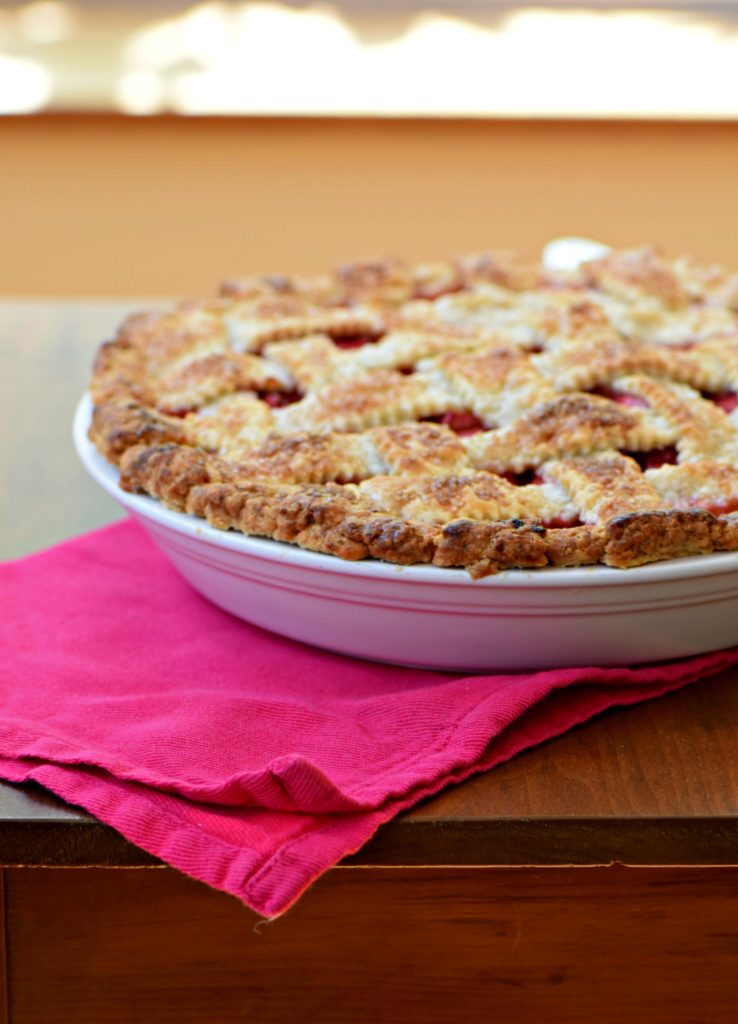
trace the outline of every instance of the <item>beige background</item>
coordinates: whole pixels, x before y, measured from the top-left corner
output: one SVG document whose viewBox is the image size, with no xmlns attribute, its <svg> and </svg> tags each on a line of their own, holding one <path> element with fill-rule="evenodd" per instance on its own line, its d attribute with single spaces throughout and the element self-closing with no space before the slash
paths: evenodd
<svg viewBox="0 0 738 1024">
<path fill-rule="evenodd" d="M 545 239 L 565 232 L 591 235 L 621 246 L 653 239 L 674 254 L 685 252 L 738 267 L 738 124 L 583 122 L 126 118 L 114 116 L 44 115 L 4 119 L 0 124 L 2 183 L 0 191 L 0 293 L 13 296 L 100 296 L 202 294 L 223 276 L 249 271 L 315 271 L 357 256 L 392 254 L 429 258 L 487 247 L 514 247 L 533 254 Z"/>
</svg>

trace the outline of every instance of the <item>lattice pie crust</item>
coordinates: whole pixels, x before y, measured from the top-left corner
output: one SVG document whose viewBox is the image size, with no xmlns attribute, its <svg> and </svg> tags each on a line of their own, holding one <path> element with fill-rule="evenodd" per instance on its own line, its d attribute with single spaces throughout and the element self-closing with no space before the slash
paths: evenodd
<svg viewBox="0 0 738 1024">
<path fill-rule="evenodd" d="M 132 316 L 98 353 L 91 389 L 95 408 L 90 436 L 101 453 L 119 468 L 122 488 L 149 494 L 176 510 L 204 517 L 214 526 L 286 541 L 351 560 L 371 557 L 398 563 L 466 567 L 475 578 L 504 569 L 603 563 L 620 568 L 681 556 L 738 548 L 738 277 L 685 259 L 669 260 L 647 248 L 610 253 L 569 273 L 554 273 L 507 254 L 491 253 L 413 267 L 397 261 L 357 263 L 318 278 L 265 277 L 226 282 L 216 298 Z"/>
</svg>

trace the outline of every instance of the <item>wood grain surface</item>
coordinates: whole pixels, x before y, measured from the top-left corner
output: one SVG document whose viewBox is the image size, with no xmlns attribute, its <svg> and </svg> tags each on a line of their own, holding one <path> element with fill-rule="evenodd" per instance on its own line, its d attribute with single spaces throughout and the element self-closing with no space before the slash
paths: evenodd
<svg viewBox="0 0 738 1024">
<path fill-rule="evenodd" d="M 189 1024 L 229 1024 L 248 1020 L 262 1024 L 395 1024 L 401 1022 L 484 1024 L 540 1024 L 733 1024 L 738 997 L 738 929 L 735 918 L 738 869 L 697 870 L 602 868 L 524 870 L 483 868 L 475 870 L 429 869 L 342 870 L 329 873 L 284 917 L 262 925 L 236 901 L 199 886 L 173 871 L 7 870 L 11 989 L 10 1018 L 13 1024 Z"/>
</svg>

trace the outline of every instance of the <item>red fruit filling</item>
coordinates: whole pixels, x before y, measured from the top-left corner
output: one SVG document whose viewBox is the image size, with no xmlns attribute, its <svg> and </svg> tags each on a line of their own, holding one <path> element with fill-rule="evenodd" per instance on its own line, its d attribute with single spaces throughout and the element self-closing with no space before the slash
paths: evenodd
<svg viewBox="0 0 738 1024">
<path fill-rule="evenodd" d="M 634 459 L 640 466 L 643 471 L 650 469 L 655 469 L 667 464 L 676 464 L 678 460 L 678 454 L 675 446 L 669 446 L 644 452 L 625 452 L 626 455 Z"/>
<path fill-rule="evenodd" d="M 727 391 L 719 393 L 704 393 L 703 397 L 711 401 L 720 407 L 727 413 L 733 412 L 738 406 L 738 394 L 731 391 Z"/>
<path fill-rule="evenodd" d="M 544 483 L 543 478 L 533 469 L 529 469 L 519 473 L 511 471 L 507 471 L 497 474 L 516 486 L 539 485 Z"/>
<path fill-rule="evenodd" d="M 293 390 L 285 392 L 267 391 L 258 392 L 259 398 L 272 408 L 280 408 L 299 401 L 304 396 L 297 390 Z"/>
<path fill-rule="evenodd" d="M 644 399 L 639 396 L 623 392 L 619 392 L 607 387 L 601 387 L 593 390 L 592 393 L 605 397 L 618 404 L 629 407 L 638 408 L 648 408 L 648 404 Z"/>
<path fill-rule="evenodd" d="M 636 408 L 648 408 L 648 404 L 644 399 L 639 396 L 625 393 L 614 393 L 614 401 L 624 406 Z"/>
<path fill-rule="evenodd" d="M 738 511 L 738 496 L 728 498 L 718 499 L 712 502 L 701 502 L 693 507 L 704 509 L 716 516 L 723 515 Z"/>
<path fill-rule="evenodd" d="M 426 421 L 439 423 L 447 426 L 460 436 L 470 436 L 487 429 L 485 423 L 473 413 L 469 411 L 463 411 L 461 412 L 448 412 L 446 413 L 424 418 Z"/>
<path fill-rule="evenodd" d="M 367 344 L 372 344 L 379 340 L 379 336 L 357 335 L 347 335 L 333 338 L 334 344 L 341 349 L 355 349 L 363 346 Z"/>
</svg>

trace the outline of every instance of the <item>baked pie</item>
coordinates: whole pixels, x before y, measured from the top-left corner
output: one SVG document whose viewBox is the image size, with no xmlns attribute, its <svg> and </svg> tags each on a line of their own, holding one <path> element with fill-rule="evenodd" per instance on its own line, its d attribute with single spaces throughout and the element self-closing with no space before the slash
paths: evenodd
<svg viewBox="0 0 738 1024">
<path fill-rule="evenodd" d="M 501 252 L 413 266 L 395 260 L 355 263 L 329 275 L 311 278 L 258 277 L 226 282 L 217 297 L 132 316 L 98 352 L 91 389 L 94 407 L 90 436 L 99 451 L 120 469 L 120 487 L 150 495 L 176 510 L 204 518 L 215 527 L 267 537 L 352 560 L 370 557 L 397 563 L 465 567 L 476 578 L 504 569 L 601 564 L 624 568 L 667 558 L 738 549 L 738 276 L 685 259 L 669 260 L 647 248 L 607 252 L 569 271 L 554 271 Z"/>
</svg>

